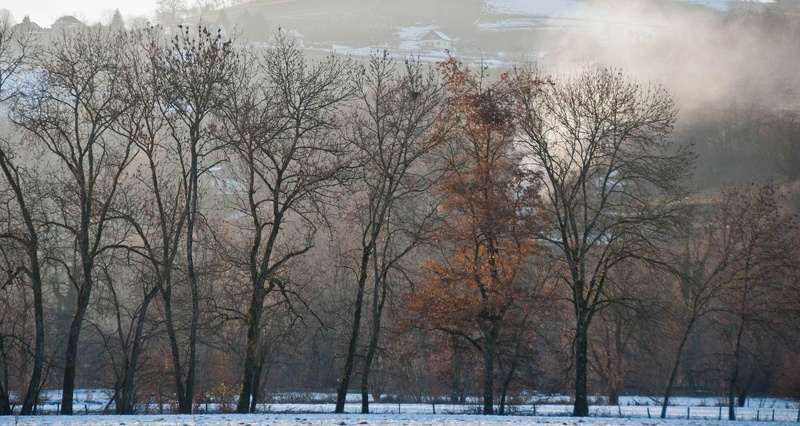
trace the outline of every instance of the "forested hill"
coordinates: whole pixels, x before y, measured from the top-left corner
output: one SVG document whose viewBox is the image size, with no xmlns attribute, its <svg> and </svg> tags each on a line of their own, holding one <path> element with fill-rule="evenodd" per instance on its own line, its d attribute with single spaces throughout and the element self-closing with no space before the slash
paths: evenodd
<svg viewBox="0 0 800 426">
<path fill-rule="evenodd" d="M 486 24 L 509 18 L 534 18 L 539 20 L 525 25 L 530 29 L 549 25 L 543 19 L 562 19 L 587 21 L 607 19 L 608 8 L 600 2 L 580 0 L 441 0 L 437 1 L 415 0 L 402 1 L 384 0 L 252 0 L 224 9 L 225 20 L 231 23 L 245 24 L 249 21 L 261 21 L 273 30 L 279 27 L 297 29 L 309 40 L 320 43 L 328 42 L 351 44 L 371 43 L 375 44 L 390 43 L 396 36 L 398 28 L 413 26 L 428 26 L 437 28 L 463 39 L 474 39 L 477 32 L 487 30 Z M 667 13 L 690 10 L 695 13 L 714 14 L 738 7 L 758 8 L 765 3 L 718 0 L 658 0 L 646 3 Z M 206 16 L 218 20 L 217 12 L 209 12 Z"/>
<path fill-rule="evenodd" d="M 290 29 L 301 34 L 306 49 L 360 54 L 376 49 L 388 49 L 398 57 L 421 52 L 435 60 L 443 59 L 443 47 L 420 47 L 419 39 L 430 30 L 439 30 L 454 40 L 449 50 L 457 57 L 473 64 L 479 61 L 508 67 L 515 59 L 539 58 L 541 66 L 551 71 L 568 70 L 585 63 L 598 63 L 618 67 L 643 79 L 659 82 L 674 94 L 680 109 L 676 135 L 694 144 L 699 157 L 692 185 L 700 189 L 753 180 L 787 182 L 800 177 L 800 155 L 794 141 L 800 132 L 796 123 L 798 77 L 800 33 L 799 2 L 781 0 L 775 2 L 711 0 L 658 0 L 637 2 L 568 0 L 402 0 L 253 0 L 207 15 L 205 19 L 224 21 L 246 40 L 265 40 L 279 28 Z"/>
</svg>

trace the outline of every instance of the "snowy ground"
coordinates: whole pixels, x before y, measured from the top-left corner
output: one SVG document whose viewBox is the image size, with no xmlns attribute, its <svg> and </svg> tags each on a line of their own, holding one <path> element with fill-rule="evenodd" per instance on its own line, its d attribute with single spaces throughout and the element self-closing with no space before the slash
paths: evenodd
<svg viewBox="0 0 800 426">
<path fill-rule="evenodd" d="M 574 17 L 587 3 L 580 0 L 486 0 L 484 7 L 484 14 L 498 14 L 532 16 L 565 17 Z M 673 0 L 676 1 L 695 4 L 722 11 L 727 10 L 731 5 L 731 0 Z M 775 0 L 732 0 L 733 2 L 742 1 L 756 3 L 771 3 Z"/>
<path fill-rule="evenodd" d="M 170 405 L 164 405 L 161 410 L 154 404 L 147 410 L 158 415 L 118 416 L 98 415 L 108 404 L 112 391 L 104 389 L 83 389 L 76 392 L 73 410 L 77 414 L 74 418 L 50 415 L 27 418 L 0 417 L 0 424 L 45 425 L 77 425 L 81 424 L 127 426 L 139 424 L 172 425 L 182 426 L 198 424 L 243 426 L 261 424 L 281 425 L 298 424 L 317 425 L 328 424 L 347 425 L 368 424 L 409 425 L 464 425 L 469 424 L 498 425 L 534 424 L 589 425 L 660 425 L 690 426 L 731 424 L 718 420 L 727 418 L 727 407 L 719 407 L 726 402 L 718 397 L 676 397 L 671 400 L 667 421 L 660 421 L 660 399 L 643 396 L 621 396 L 619 406 L 597 404 L 590 407 L 591 418 L 584 419 L 569 418 L 572 409 L 568 395 L 530 395 L 526 404 L 509 405 L 508 410 L 511 416 L 492 418 L 474 415 L 480 411 L 479 399 L 474 399 L 463 405 L 419 403 L 370 403 L 372 415 L 349 414 L 342 416 L 332 416 L 335 395 L 327 393 L 283 393 L 270 395 L 274 403 L 259 404 L 259 415 L 205 414 L 200 413 L 225 411 L 223 407 L 216 404 L 200 404 L 195 407 L 197 414 L 192 416 L 170 415 Z M 777 398 L 750 398 L 746 407 L 737 408 L 738 425 L 749 425 L 766 421 L 776 424 L 798 424 L 800 409 L 797 401 Z M 57 413 L 61 391 L 51 390 L 42 394 L 43 404 L 39 409 L 46 413 Z M 360 395 L 351 393 L 344 411 L 351 413 L 360 413 Z M 320 401 L 317 403 L 294 403 L 290 401 Z"/>
<path fill-rule="evenodd" d="M 0 423 L 25 425 L 50 426 L 104 425 L 113 426 L 149 425 L 162 426 L 178 426 L 201 425 L 220 426 L 224 425 L 239 426 L 271 425 L 275 426 L 294 425 L 385 425 L 393 426 L 408 425 L 441 425 L 445 426 L 478 425 L 490 426 L 501 425 L 529 425 L 604 426 L 616 425 L 625 426 L 693 426 L 704 425 L 713 426 L 732 425 L 729 421 L 705 421 L 672 419 L 666 420 L 630 418 L 607 418 L 593 417 L 589 418 L 516 416 L 488 417 L 474 415 L 386 414 L 361 415 L 303 414 L 264 414 L 242 415 L 218 414 L 219 415 L 131 416 L 45 416 L 13 419 L 0 417 Z M 764 422 L 739 421 L 734 424 L 738 426 L 755 426 Z M 770 422 L 773 425 L 797 423 L 788 422 Z"/>
</svg>

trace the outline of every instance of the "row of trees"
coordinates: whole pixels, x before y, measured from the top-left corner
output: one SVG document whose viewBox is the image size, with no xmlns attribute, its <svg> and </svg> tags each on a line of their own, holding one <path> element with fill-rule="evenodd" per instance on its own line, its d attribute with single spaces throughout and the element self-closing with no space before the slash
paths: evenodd
<svg viewBox="0 0 800 426">
<path fill-rule="evenodd" d="M 692 379 L 685 354 L 703 352 L 700 329 L 731 345 L 715 378 L 724 376 L 732 408 L 755 382 L 762 354 L 791 354 L 790 341 L 765 337 L 794 331 L 787 319 L 798 310 L 794 218 L 782 212 L 780 195 L 771 187 L 733 189 L 714 199 L 689 198 L 683 186 L 691 165 L 691 153 L 670 138 L 677 110 L 664 88 L 631 80 L 616 69 L 593 68 L 555 79 L 522 67 L 497 75 L 473 70 L 452 58 L 431 69 L 412 59 L 396 62 L 384 52 L 361 62 L 335 56 L 311 59 L 287 40 L 279 39 L 268 49 L 244 49 L 200 27 L 165 41 L 156 31 L 120 32 L 94 28 L 65 34 L 42 46 L 6 28 L 0 29 L 0 101 L 6 113 L 0 143 L 0 242 L 0 304 L 0 413 L 11 414 L 11 399 L 19 400 L 21 414 L 33 414 L 45 387 L 62 387 L 61 414 L 71 414 L 76 386 L 87 386 L 90 370 L 100 386 L 113 387 L 115 412 L 125 414 L 167 400 L 189 414 L 200 401 L 234 402 L 237 413 L 254 412 L 280 379 L 284 389 L 337 387 L 336 412 L 344 412 L 346 396 L 359 379 L 363 412 L 369 412 L 369 397 L 403 393 L 399 383 L 411 384 L 418 396 L 449 393 L 453 400 L 465 400 L 473 373 L 480 378 L 484 414 L 503 413 L 509 393 L 526 388 L 574 392 L 574 415 L 587 416 L 592 370 L 613 400 L 635 380 L 634 363 L 655 362 L 648 392 L 664 392 L 664 407 L 678 382 Z M 536 373 L 550 362 L 557 374 Z M 666 339 L 656 345 L 642 334 Z M 167 376 L 173 390 L 162 389 Z"/>
</svg>

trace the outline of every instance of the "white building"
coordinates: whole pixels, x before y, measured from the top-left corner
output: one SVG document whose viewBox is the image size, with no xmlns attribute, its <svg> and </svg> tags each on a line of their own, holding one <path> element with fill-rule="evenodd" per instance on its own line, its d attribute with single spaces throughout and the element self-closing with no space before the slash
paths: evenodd
<svg viewBox="0 0 800 426">
<path fill-rule="evenodd" d="M 420 38 L 420 49 L 425 50 L 443 51 L 444 50 L 453 50 L 455 46 L 455 40 L 440 31 L 434 30 L 430 30 Z"/>
</svg>

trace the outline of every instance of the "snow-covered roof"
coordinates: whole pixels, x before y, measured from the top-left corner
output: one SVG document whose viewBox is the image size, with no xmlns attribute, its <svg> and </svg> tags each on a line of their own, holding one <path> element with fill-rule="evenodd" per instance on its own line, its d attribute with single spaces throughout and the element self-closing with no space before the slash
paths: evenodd
<svg viewBox="0 0 800 426">
<path fill-rule="evenodd" d="M 82 26 L 83 24 L 82 22 L 73 16 L 69 15 L 65 15 L 57 19 L 50 27 L 67 26 L 71 26 L 75 25 Z"/>
<path fill-rule="evenodd" d="M 42 27 L 35 22 L 31 21 L 26 22 L 24 21 L 11 27 L 16 30 L 18 29 L 25 32 L 37 32 L 42 31 Z"/>
<path fill-rule="evenodd" d="M 430 40 L 437 39 L 451 42 L 454 41 L 453 39 L 442 32 L 437 30 L 430 30 L 420 39 L 423 40 Z"/>
<path fill-rule="evenodd" d="M 282 28 L 278 31 L 280 31 L 282 35 L 289 37 L 296 38 L 304 38 L 304 37 L 299 31 L 291 29 L 284 29 Z"/>
</svg>

